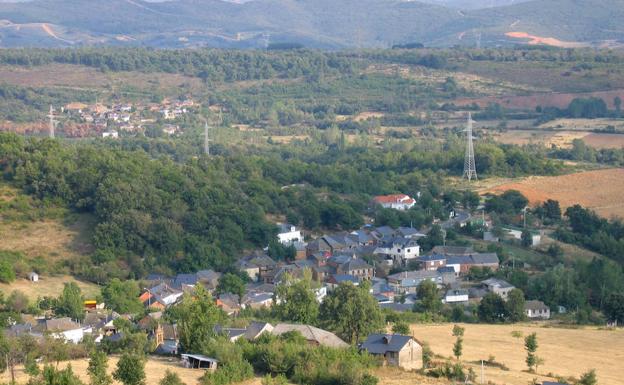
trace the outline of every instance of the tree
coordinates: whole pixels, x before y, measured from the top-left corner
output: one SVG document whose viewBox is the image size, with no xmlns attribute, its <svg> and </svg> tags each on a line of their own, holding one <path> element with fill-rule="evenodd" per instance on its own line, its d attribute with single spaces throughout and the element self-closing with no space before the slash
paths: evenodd
<svg viewBox="0 0 624 385">
<path fill-rule="evenodd" d="M 624 325 L 624 293 L 612 293 L 607 296 L 603 306 L 605 314 L 608 320 L 620 324 Z"/>
<path fill-rule="evenodd" d="M 235 274 L 227 273 L 220 277 L 218 284 L 215 291 L 217 295 L 228 293 L 235 294 L 239 296 L 239 302 L 242 301 L 244 295 L 246 290 L 245 283 L 241 277 Z"/>
<path fill-rule="evenodd" d="M 16 276 L 13 267 L 9 262 L 10 261 L 3 260 L 1 261 L 0 262 L 0 282 L 9 283 L 10 283 L 15 280 Z"/>
<path fill-rule="evenodd" d="M 55 311 L 57 315 L 69 317 L 73 319 L 80 320 L 84 319 L 84 305 L 80 287 L 74 282 L 64 283 L 64 288 L 62 293 L 58 299 L 57 306 Z"/>
<path fill-rule="evenodd" d="M 50 365 L 46 365 L 43 370 L 42 375 L 44 384 L 48 385 L 83 385 L 82 381 L 74 373 L 70 364 L 69 363 L 65 369 L 59 370 L 57 368 Z"/>
<path fill-rule="evenodd" d="M 527 247 L 528 247 L 532 246 L 533 242 L 532 235 L 530 231 L 526 229 L 524 229 L 521 234 L 521 242 L 522 246 Z"/>
<path fill-rule="evenodd" d="M 136 354 L 124 353 L 120 358 L 117 364 L 117 368 L 113 374 L 113 378 L 118 381 L 123 383 L 125 385 L 146 385 L 145 378 L 146 380 L 145 371 L 145 360 L 143 356 Z"/>
<path fill-rule="evenodd" d="M 107 355 L 104 351 L 93 350 L 90 355 L 90 358 L 87 371 L 89 375 L 91 385 L 108 385 L 112 384 L 112 379 L 107 373 L 107 364 L 108 360 Z"/>
<path fill-rule="evenodd" d="M 527 352 L 526 362 L 529 369 L 529 371 L 534 371 L 534 366 L 536 370 L 540 360 L 535 354 L 538 348 L 537 335 L 535 332 L 525 337 L 525 349 Z"/>
<path fill-rule="evenodd" d="M 555 200 L 549 199 L 543 203 L 542 208 L 544 213 L 544 217 L 549 219 L 553 221 L 560 221 L 562 213 L 559 202 Z"/>
<path fill-rule="evenodd" d="M 580 385 L 597 385 L 597 378 L 596 374 L 595 369 L 593 369 L 583 374 L 577 384 Z"/>
<path fill-rule="evenodd" d="M 143 306 L 139 300 L 140 290 L 138 283 L 132 280 L 128 280 L 122 281 L 117 278 L 113 278 L 102 290 L 102 295 L 107 307 L 119 313 L 126 314 L 137 314 L 143 310 Z"/>
<path fill-rule="evenodd" d="M 224 318 L 224 314 L 216 305 L 211 295 L 200 285 L 196 286 L 194 295 L 185 294 L 181 303 L 177 306 L 168 309 L 167 316 L 172 322 L 177 322 L 180 339 L 181 349 L 187 352 L 199 353 L 205 350 L 215 336 L 214 327 Z"/>
<path fill-rule="evenodd" d="M 282 320 L 306 324 L 312 324 L 316 322 L 319 310 L 319 306 L 314 289 L 311 272 L 306 269 L 302 278 L 295 278 L 289 274 L 285 274 L 284 278 L 275 291 L 273 308 L 277 317 Z"/>
<path fill-rule="evenodd" d="M 509 321 L 513 322 L 517 322 L 522 321 L 525 317 L 525 312 L 524 308 L 525 302 L 524 294 L 521 289 L 514 288 L 508 293 L 508 297 L 505 306 Z"/>
<path fill-rule="evenodd" d="M 463 337 L 465 329 L 464 328 L 459 326 L 460 325 L 454 325 L 452 334 L 456 337 L 456 341 L 453 347 L 453 353 L 455 356 L 457 360 L 459 360 L 462 354 L 463 346 Z"/>
<path fill-rule="evenodd" d="M 506 319 L 507 315 L 507 311 L 505 301 L 497 294 L 492 292 L 488 292 L 482 299 L 479 305 L 478 310 L 478 315 L 481 322 L 493 323 L 502 322 Z"/>
<path fill-rule="evenodd" d="M 180 378 L 177 373 L 175 373 L 167 369 L 164 377 L 159 381 L 159 385 L 185 385 Z"/>
<path fill-rule="evenodd" d="M 369 285 L 365 284 L 357 287 L 350 282 L 342 283 L 326 297 L 321 305 L 320 314 L 321 323 L 346 341 L 353 344 L 357 343 L 371 333 L 381 330 L 383 327 L 383 316 L 377 302 L 369 292 Z"/>
<path fill-rule="evenodd" d="M 438 312 L 442 305 L 439 295 L 437 285 L 433 282 L 429 280 L 424 280 L 418 285 L 417 290 L 417 296 L 420 302 L 421 308 L 426 312 L 434 314 Z"/>
<path fill-rule="evenodd" d="M 409 326 L 406 322 L 402 321 L 395 322 L 392 328 L 392 332 L 396 334 L 408 335 L 410 334 L 410 330 Z"/>
</svg>

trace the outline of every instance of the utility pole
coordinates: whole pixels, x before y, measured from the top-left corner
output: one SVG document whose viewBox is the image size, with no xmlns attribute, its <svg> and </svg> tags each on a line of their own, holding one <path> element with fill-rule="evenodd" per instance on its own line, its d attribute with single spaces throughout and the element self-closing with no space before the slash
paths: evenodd
<svg viewBox="0 0 624 385">
<path fill-rule="evenodd" d="M 473 138 L 472 132 L 473 130 L 473 121 L 471 117 L 471 113 L 469 111 L 468 115 L 468 119 L 466 131 L 467 135 L 466 151 L 465 156 L 464 168 L 463 177 L 467 178 L 469 182 L 473 179 L 478 180 L 476 169 L 474 153 Z"/>
</svg>

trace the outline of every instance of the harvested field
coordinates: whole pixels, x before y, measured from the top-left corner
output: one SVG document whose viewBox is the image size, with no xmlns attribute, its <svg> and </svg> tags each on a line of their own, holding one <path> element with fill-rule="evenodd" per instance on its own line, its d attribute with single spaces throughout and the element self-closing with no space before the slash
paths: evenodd
<svg viewBox="0 0 624 385">
<path fill-rule="evenodd" d="M 184 368 L 179 365 L 179 360 L 166 358 L 150 357 L 147 362 L 145 370 L 146 376 L 146 385 L 156 385 L 165 374 L 166 370 L 170 370 L 178 374 L 183 382 L 188 385 L 194 385 L 199 383 L 199 378 L 203 375 L 204 371 Z M 87 373 L 88 359 L 81 359 L 67 362 L 72 365 L 72 370 L 79 376 L 84 383 L 89 383 L 89 378 Z M 27 383 L 28 377 L 26 373 L 24 373 L 22 368 L 19 368 L 17 375 L 17 384 L 23 384 Z M 108 367 L 109 373 L 113 373 L 119 357 L 114 356 L 109 357 Z M 8 372 L 5 372 L 0 375 L 0 383 L 10 383 L 10 378 Z M 258 381 L 253 380 L 242 384 L 248 385 L 261 383 Z M 58 367 L 63 367 L 68 363 L 61 363 Z M 114 380 L 113 384 L 118 385 L 122 384 Z"/>
<path fill-rule="evenodd" d="M 624 131 L 624 121 L 622 120 L 600 118 L 602 119 L 558 119 L 544 123 L 537 128 L 541 129 L 560 130 L 583 131 L 603 130 L 610 126 L 614 127 L 618 131 Z"/>
<path fill-rule="evenodd" d="M 538 324 L 504 325 L 463 325 L 466 329 L 464 337 L 464 353 L 462 359 L 467 362 L 472 362 L 475 372 L 480 376 L 480 360 L 486 360 L 493 355 L 496 361 L 508 367 L 508 371 L 492 367 L 486 367 L 484 373 L 485 383 L 513 385 L 526 385 L 535 378 L 539 381 L 549 380 L 554 381 L 550 374 L 567 377 L 573 376 L 578 378 L 581 374 L 591 369 L 596 369 L 599 383 L 603 385 L 620 385 L 624 376 L 624 367 L 621 363 L 624 358 L 624 329 L 612 330 L 599 330 L 595 328 L 566 329 L 558 328 L 548 328 Z M 455 339 L 452 335 L 453 324 L 437 325 L 419 325 L 412 325 L 413 334 L 417 339 L 429 343 L 434 353 L 451 358 Z M 525 336 L 533 332 L 537 332 L 538 346 L 537 355 L 545 361 L 536 374 L 526 372 L 524 343 L 522 338 L 516 338 L 511 335 L 512 331 L 519 331 Z"/>
<path fill-rule="evenodd" d="M 570 147 L 574 139 L 583 139 L 590 133 L 586 132 L 562 131 L 525 130 L 510 130 L 500 134 L 495 137 L 495 140 L 501 143 L 518 145 L 535 144 L 541 144 L 548 147 L 554 146 L 562 148 Z"/>
<path fill-rule="evenodd" d="M 79 281 L 72 277 L 67 275 L 55 276 L 40 275 L 38 282 L 31 282 L 26 279 L 19 279 L 9 284 L 0 283 L 0 291 L 8 295 L 12 291 L 17 290 L 23 292 L 30 300 L 35 300 L 39 297 L 49 296 L 58 297 L 62 292 L 65 283 L 74 282 L 81 288 L 83 296 L 93 299 L 100 294 L 100 288 L 95 284 Z"/>
<path fill-rule="evenodd" d="M 579 204 L 592 209 L 605 218 L 616 217 L 624 218 L 624 200 L 621 195 L 624 188 L 624 168 L 591 171 L 552 177 L 530 177 L 517 181 L 500 184 L 480 191 L 482 193 L 501 193 L 508 190 L 517 190 L 524 194 L 529 200 L 531 205 L 535 205 L 548 199 L 558 200 L 564 209 L 575 204 Z"/>
<path fill-rule="evenodd" d="M 619 149 L 624 148 L 624 135 L 618 134 L 596 134 L 592 133 L 582 138 L 583 140 L 588 146 L 599 149 Z"/>
<path fill-rule="evenodd" d="M 204 371 L 183 368 L 177 359 L 164 358 L 151 356 L 148 360 L 145 367 L 147 385 L 156 385 L 163 376 L 167 370 L 177 373 L 185 384 L 190 385 L 195 385 L 199 383 L 199 379 L 203 375 Z M 425 385 L 448 385 L 449 381 L 427 377 L 415 373 L 386 367 L 377 369 L 373 372 L 380 380 L 379 384 L 388 385 L 411 385 L 415 383 Z M 86 383 L 90 383 L 87 373 L 88 359 L 80 359 L 59 364 L 61 368 L 70 363 L 73 371 Z M 17 371 L 17 384 L 26 384 L 28 377 L 20 366 Z M 109 358 L 108 368 L 109 373 L 113 373 L 119 357 L 113 356 Z M 239 385 L 261 385 L 261 378 L 257 377 L 238 384 Z M 8 372 L 5 372 L 0 375 L 0 383 L 10 383 L 10 378 Z M 113 385 L 122 385 L 118 382 L 114 381 Z"/>
</svg>

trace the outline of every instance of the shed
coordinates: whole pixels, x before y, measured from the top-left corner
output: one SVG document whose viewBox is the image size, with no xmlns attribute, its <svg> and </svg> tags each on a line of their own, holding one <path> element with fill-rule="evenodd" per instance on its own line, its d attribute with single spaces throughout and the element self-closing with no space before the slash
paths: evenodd
<svg viewBox="0 0 624 385">
<path fill-rule="evenodd" d="M 182 365 L 187 368 L 200 369 L 204 369 L 208 370 L 213 371 L 217 369 L 218 360 L 203 355 L 195 354 L 182 354 L 181 359 Z"/>
<path fill-rule="evenodd" d="M 39 278 L 39 275 L 35 272 L 30 272 L 28 276 L 30 281 L 33 282 L 38 282 Z"/>
</svg>

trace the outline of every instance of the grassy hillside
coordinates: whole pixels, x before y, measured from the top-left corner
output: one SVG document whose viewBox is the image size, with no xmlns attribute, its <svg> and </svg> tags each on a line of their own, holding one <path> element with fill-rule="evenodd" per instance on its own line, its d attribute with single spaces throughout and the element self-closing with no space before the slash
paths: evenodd
<svg viewBox="0 0 624 385">
<path fill-rule="evenodd" d="M 313 47 L 386 47 L 396 43 L 417 42 L 433 45 L 475 44 L 474 31 L 482 32 L 484 44 L 519 43 L 505 37 L 504 32 L 522 31 L 530 34 L 584 42 L 624 38 L 624 32 L 618 27 L 624 19 L 624 0 L 553 0 L 524 2 L 493 8 L 463 11 L 441 5 L 393 0 L 344 0 L 339 2 L 327 0 L 260 0 L 239 4 L 215 0 L 183 0 L 163 2 L 151 2 L 115 0 L 100 2 L 84 0 L 36 0 L 28 3 L 0 3 L 0 41 L 3 46 L 69 46 L 77 44 L 118 44 L 122 45 L 143 44 L 162 47 L 209 46 L 246 48 L 251 47 L 260 48 L 271 42 L 296 42 Z M 454 2 L 450 5 L 462 6 L 468 2 Z M 498 2 L 494 5 L 503 5 L 510 2 Z"/>
</svg>

